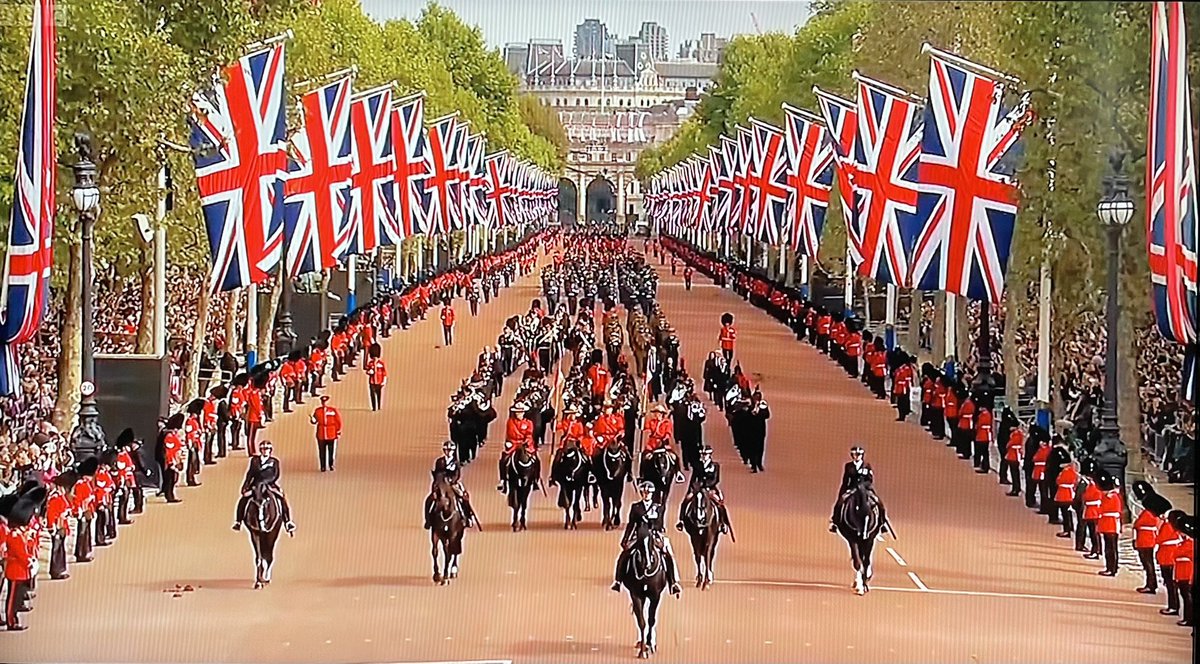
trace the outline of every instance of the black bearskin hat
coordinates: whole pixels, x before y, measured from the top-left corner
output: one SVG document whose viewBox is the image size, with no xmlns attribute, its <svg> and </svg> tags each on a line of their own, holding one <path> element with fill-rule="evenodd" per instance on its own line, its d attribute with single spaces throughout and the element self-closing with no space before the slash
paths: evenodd
<svg viewBox="0 0 1200 664">
<path fill-rule="evenodd" d="M 249 374 L 245 373 L 238 373 L 233 377 L 231 381 L 231 385 L 235 387 L 244 387 L 249 384 Z"/>
<path fill-rule="evenodd" d="M 297 349 L 290 352 L 287 356 L 287 360 L 290 362 L 294 362 L 303 358 L 305 354 L 302 350 Z"/>
<path fill-rule="evenodd" d="M 229 393 L 228 387 L 224 385 L 217 385 L 210 390 L 210 395 L 217 399 L 223 399 L 227 397 Z"/>
<path fill-rule="evenodd" d="M 94 456 L 89 456 L 81 461 L 76 465 L 75 470 L 80 477 L 84 477 L 93 476 L 99 468 L 100 460 Z"/>
<path fill-rule="evenodd" d="M 178 431 L 183 428 L 185 421 L 185 413 L 181 412 L 177 412 L 169 417 L 164 425 L 165 429 Z"/>
<path fill-rule="evenodd" d="M 121 449 L 129 447 L 134 443 L 136 437 L 133 429 L 127 427 L 119 435 L 113 445 L 116 449 Z"/>
<path fill-rule="evenodd" d="M 59 474 L 53 481 L 53 484 L 61 488 L 68 490 L 72 489 L 79 479 L 78 473 L 72 469 L 67 469 Z"/>
<path fill-rule="evenodd" d="M 1100 470 L 1095 460 L 1089 456 L 1084 456 L 1079 461 L 1079 471 L 1082 476 L 1096 478 Z"/>
<path fill-rule="evenodd" d="M 259 389 L 265 389 L 270 377 L 269 372 L 265 371 L 256 371 L 252 376 L 251 383 L 254 388 Z"/>
<path fill-rule="evenodd" d="M 1117 480 L 1112 475 L 1105 471 L 1101 471 L 1096 477 L 1096 481 L 1099 488 L 1104 491 L 1111 491 L 1117 487 Z"/>
<path fill-rule="evenodd" d="M 1042 426 L 1035 424 L 1029 428 L 1029 436 L 1031 440 L 1038 442 L 1050 442 L 1050 437 L 1049 432 Z"/>
<path fill-rule="evenodd" d="M 46 497 L 46 490 L 43 486 L 18 499 L 8 511 L 6 518 L 11 527 L 23 527 L 29 525 L 35 514 L 39 512 Z"/>
<path fill-rule="evenodd" d="M 721 319 L 721 324 L 724 325 L 732 324 L 734 320 L 733 314 L 727 312 L 722 314 Z"/>
<path fill-rule="evenodd" d="M 1195 539 L 1196 537 L 1196 520 L 1195 516 L 1187 514 L 1180 510 L 1172 510 L 1168 516 L 1168 521 L 1179 531 L 1189 537 Z"/>
<path fill-rule="evenodd" d="M 204 399 L 197 398 L 188 403 L 186 409 L 187 414 L 192 415 L 202 415 L 203 413 L 206 402 Z"/>
<path fill-rule="evenodd" d="M 101 464 L 108 466 L 115 466 L 118 460 L 118 451 L 114 448 L 106 448 L 100 452 L 98 456 Z"/>
<path fill-rule="evenodd" d="M 378 359 L 381 355 L 382 350 L 380 344 L 376 343 L 372 343 L 369 349 L 369 356 L 374 359 Z"/>
</svg>

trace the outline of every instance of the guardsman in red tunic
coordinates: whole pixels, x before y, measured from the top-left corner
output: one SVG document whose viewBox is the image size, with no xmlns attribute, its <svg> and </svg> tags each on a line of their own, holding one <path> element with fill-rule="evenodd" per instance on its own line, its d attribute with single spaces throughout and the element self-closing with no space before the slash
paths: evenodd
<svg viewBox="0 0 1200 664">
<path fill-rule="evenodd" d="M 848 374 L 853 378 L 858 378 L 860 374 L 859 360 L 862 352 L 862 344 L 863 340 L 862 335 L 857 329 L 847 330 L 844 340 L 845 348 L 845 368 Z"/>
<path fill-rule="evenodd" d="M 1163 516 L 1156 537 L 1157 548 L 1156 559 L 1160 569 L 1167 598 L 1167 606 L 1159 611 L 1161 615 L 1178 615 L 1179 611 L 1180 601 L 1174 570 L 1175 556 L 1182 537 L 1168 517 L 1174 510 L 1168 510 Z"/>
<path fill-rule="evenodd" d="M 377 411 L 381 408 L 382 392 L 387 380 L 388 375 L 386 365 L 380 356 L 382 350 L 378 344 L 373 344 L 370 349 L 370 354 L 363 367 L 368 377 L 370 404 L 372 411 Z"/>
<path fill-rule="evenodd" d="M 1046 474 L 1049 457 L 1052 450 L 1048 440 L 1043 437 L 1038 440 L 1039 447 L 1033 456 L 1031 478 L 1034 484 L 1026 488 L 1031 494 L 1036 488 L 1038 495 L 1038 506 L 1047 506 L 1050 498 L 1046 480 Z"/>
<path fill-rule="evenodd" d="M 330 344 L 330 348 L 333 359 L 332 377 L 335 382 L 340 381 L 340 377 L 344 372 L 345 361 L 347 356 L 347 345 L 348 347 L 347 335 L 343 329 L 334 333 L 331 338 Z"/>
<path fill-rule="evenodd" d="M 892 400 L 898 411 L 897 421 L 904 421 L 911 412 L 911 390 L 915 377 L 915 372 L 911 363 L 913 358 L 903 354 L 900 358 L 901 363 L 893 376 L 892 395 Z"/>
<path fill-rule="evenodd" d="M 1019 424 L 1012 427 L 1005 449 L 1000 471 L 1000 476 L 1002 480 L 1007 478 L 1011 482 L 1012 489 L 1005 495 L 1012 496 L 1019 496 L 1021 492 L 1021 471 L 1024 459 L 1024 446 L 1027 439 L 1024 430 Z"/>
<path fill-rule="evenodd" d="M 1195 540 L 1197 536 L 1196 517 L 1187 515 L 1175 510 L 1170 517 L 1176 521 L 1175 526 L 1180 535 L 1180 542 L 1177 546 L 1175 553 L 1175 579 L 1181 593 L 1183 606 L 1183 615 L 1181 620 L 1177 621 L 1177 625 L 1185 627 L 1193 627 L 1195 568 L 1194 560 L 1195 550 Z"/>
<path fill-rule="evenodd" d="M 684 278 L 685 288 L 687 291 L 691 291 L 694 271 L 690 264 L 685 267 L 683 275 Z"/>
<path fill-rule="evenodd" d="M 1100 554 L 1100 544 L 1098 526 L 1103 495 L 1094 477 L 1089 477 L 1086 473 L 1081 476 L 1082 490 L 1077 497 L 1077 503 L 1082 503 L 1082 511 L 1080 515 L 1080 523 L 1076 532 L 1076 551 L 1083 551 L 1085 547 L 1085 540 L 1089 540 L 1091 547 L 1084 557 L 1090 559 L 1098 559 Z M 1151 532 L 1151 544 L 1153 539 Z"/>
<path fill-rule="evenodd" d="M 335 466 L 336 445 L 342 431 L 342 422 L 339 411 L 332 406 L 328 405 L 329 395 L 320 395 L 320 401 L 321 405 L 315 410 L 310 420 L 316 427 L 316 438 L 318 446 L 320 472 L 333 471 Z"/>
<path fill-rule="evenodd" d="M 116 486 L 110 467 L 106 462 L 111 460 L 102 456 L 100 465 L 91 480 L 94 499 L 95 519 L 94 537 L 96 546 L 108 546 L 110 542 L 110 537 L 115 530 L 112 510 L 113 496 Z"/>
<path fill-rule="evenodd" d="M 379 323 L 381 330 L 381 335 L 384 339 L 390 337 L 390 333 L 393 323 L 393 310 L 389 301 L 385 298 L 378 308 L 379 314 Z"/>
<path fill-rule="evenodd" d="M 882 340 L 877 337 L 874 341 L 872 356 L 869 363 L 870 372 L 869 381 L 872 389 L 879 399 L 886 399 L 887 352 L 883 344 Z M 900 351 L 896 350 L 897 356 L 899 356 Z"/>
<path fill-rule="evenodd" d="M 313 397 L 317 395 L 317 390 L 323 387 L 323 379 L 327 365 L 328 359 L 328 353 L 325 347 L 325 342 L 321 341 L 314 344 L 310 351 L 307 365 L 310 373 L 310 393 Z"/>
<path fill-rule="evenodd" d="M 162 492 L 168 503 L 180 503 L 174 492 L 180 476 L 184 469 L 184 460 L 187 453 L 179 434 L 184 422 L 184 413 L 177 413 L 164 422 L 156 456 L 163 472 Z"/>
<path fill-rule="evenodd" d="M 211 392 L 204 400 L 202 416 L 202 429 L 204 436 L 204 450 L 203 465 L 215 465 L 214 453 L 217 431 L 219 398 Z"/>
<path fill-rule="evenodd" d="M 534 437 L 534 423 L 525 417 L 529 407 L 522 401 L 517 401 L 511 408 L 509 417 L 506 422 L 505 433 L 505 445 L 498 464 L 499 481 L 497 490 L 504 492 L 504 476 L 505 468 L 512 456 L 522 447 L 532 456 L 536 472 L 535 476 L 540 478 L 540 461 L 536 454 L 537 449 Z M 538 490 L 538 483 L 535 482 L 534 490 Z"/>
<path fill-rule="evenodd" d="M 936 383 L 934 378 L 930 374 L 925 374 L 922 379 L 921 384 L 921 394 L 922 410 L 920 416 L 920 424 L 929 429 L 933 434 L 933 400 L 936 393 Z M 928 363 L 925 368 L 929 368 Z"/>
<path fill-rule="evenodd" d="M 132 429 L 126 428 L 120 435 L 114 445 L 117 451 L 115 467 L 117 488 L 116 493 L 116 500 L 117 504 L 116 517 L 119 524 L 125 525 L 133 522 L 129 519 L 130 509 L 130 499 L 134 502 L 133 513 L 140 513 L 141 503 L 141 490 L 137 480 L 137 467 L 131 451 L 137 443 Z"/>
<path fill-rule="evenodd" d="M 1158 577 L 1155 565 L 1155 550 L 1157 543 L 1157 536 L 1165 516 L 1171 509 L 1171 503 L 1158 494 L 1149 483 L 1142 481 L 1133 482 L 1132 489 L 1144 508 L 1134 521 L 1134 547 L 1138 555 L 1145 577 L 1145 583 L 1136 591 L 1143 594 L 1156 594 L 1158 587 Z"/>
<path fill-rule="evenodd" d="M 453 342 L 453 332 L 455 320 L 455 312 L 452 306 L 448 302 L 443 305 L 440 313 L 440 317 L 443 331 L 444 345 L 449 347 Z"/>
<path fill-rule="evenodd" d="M 951 436 L 957 453 L 960 458 L 966 459 L 971 457 L 972 445 L 976 423 L 977 405 L 969 395 L 959 394 L 953 389 L 947 389 L 946 412 L 949 421 L 949 400 L 952 393 L 959 400 L 957 412 L 958 416 L 957 424 Z"/>
<path fill-rule="evenodd" d="M 38 553 L 38 541 L 36 530 L 32 524 L 35 514 L 40 507 L 41 499 L 33 500 L 27 495 L 17 500 L 7 516 L 8 525 L 4 537 L 4 575 L 7 582 L 7 590 L 5 605 L 5 618 L 8 631 L 22 631 L 28 627 L 20 624 L 19 613 L 27 608 L 32 581 L 36 577 Z"/>
<path fill-rule="evenodd" d="M 737 335 L 733 316 L 728 313 L 724 313 L 721 319 L 722 326 L 719 333 L 719 342 L 721 351 L 727 363 L 732 363 Z"/>
<path fill-rule="evenodd" d="M 990 470 L 990 450 L 995 438 L 995 426 L 994 417 L 991 409 L 982 405 L 978 410 L 975 429 L 973 433 L 973 464 L 976 473 L 987 474 Z"/>
<path fill-rule="evenodd" d="M 49 487 L 49 495 L 46 507 L 46 526 L 50 533 L 50 579 L 61 580 L 69 578 L 66 548 L 66 540 L 70 533 L 70 518 L 73 513 L 70 493 L 78 479 L 77 473 L 71 468 L 58 475 Z"/>
<path fill-rule="evenodd" d="M 1099 573 L 1104 576 L 1115 576 L 1118 571 L 1118 541 L 1122 523 L 1122 515 L 1124 511 L 1123 500 L 1115 478 L 1103 472 L 1097 479 L 1100 488 L 1103 493 L 1100 508 L 1100 518 L 1098 522 L 1097 529 L 1101 536 L 1104 548 L 1105 569 Z"/>
<path fill-rule="evenodd" d="M 283 411 L 289 414 L 292 410 L 290 406 L 295 394 L 298 379 L 296 375 L 296 365 L 289 359 L 279 367 L 279 378 L 282 383 L 284 388 L 283 403 Z"/>
<path fill-rule="evenodd" d="M 187 415 L 184 427 L 184 442 L 188 449 L 188 460 L 186 472 L 186 480 L 187 486 L 199 486 L 198 477 L 200 473 L 203 455 L 204 437 L 202 420 L 204 399 L 195 399 L 187 405 Z"/>
<path fill-rule="evenodd" d="M 1061 515 L 1062 529 L 1056 536 L 1060 538 L 1067 538 L 1072 536 L 1074 529 L 1073 507 L 1079 476 L 1073 463 L 1068 462 L 1061 470 L 1056 480 L 1056 486 L 1054 498 L 1054 502 Z"/>
<path fill-rule="evenodd" d="M 235 378 L 229 394 L 229 411 L 230 421 L 229 425 L 230 437 L 230 449 L 235 450 L 240 449 L 241 445 L 240 440 L 245 428 L 244 424 L 249 392 L 251 388 L 248 385 L 248 375 L 242 374 Z"/>
<path fill-rule="evenodd" d="M 263 428 L 264 414 L 264 388 L 260 384 L 265 383 L 266 373 L 259 375 L 255 383 L 247 393 L 246 424 L 248 456 L 257 456 L 257 438 L 259 430 Z"/>
</svg>

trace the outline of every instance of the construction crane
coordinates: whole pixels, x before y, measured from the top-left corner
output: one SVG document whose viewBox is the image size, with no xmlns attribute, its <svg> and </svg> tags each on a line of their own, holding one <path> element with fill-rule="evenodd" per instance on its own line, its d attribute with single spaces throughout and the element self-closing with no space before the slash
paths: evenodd
<svg viewBox="0 0 1200 664">
<path fill-rule="evenodd" d="M 753 24 L 757 34 L 760 35 L 762 34 L 761 28 L 756 16 L 753 11 L 749 12 Z"/>
</svg>

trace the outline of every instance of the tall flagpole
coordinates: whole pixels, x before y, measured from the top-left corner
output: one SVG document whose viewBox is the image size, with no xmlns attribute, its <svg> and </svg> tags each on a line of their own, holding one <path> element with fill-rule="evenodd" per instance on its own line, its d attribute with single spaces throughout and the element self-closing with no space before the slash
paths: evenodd
<svg viewBox="0 0 1200 664">
<path fill-rule="evenodd" d="M 896 337 L 895 328 L 897 316 L 898 294 L 898 290 L 895 284 L 888 283 L 886 287 L 885 335 L 885 345 L 888 350 L 893 350 L 896 346 Z M 913 313 L 910 311 L 910 326 L 912 323 Z"/>
<path fill-rule="evenodd" d="M 852 256 L 849 244 L 848 243 L 846 258 L 846 273 L 844 291 L 844 316 L 850 316 L 853 312 L 853 300 L 854 270 Z"/>
<path fill-rule="evenodd" d="M 163 357 L 166 352 L 166 300 L 165 277 L 166 251 L 166 235 L 165 218 L 167 213 L 168 179 L 167 167 L 165 161 L 160 168 L 158 178 L 159 197 L 156 218 L 157 224 L 154 235 L 154 287 L 155 301 L 154 305 L 153 354 L 157 357 Z"/>
<path fill-rule="evenodd" d="M 1038 332 L 1037 389 L 1038 410 L 1037 414 L 1038 424 L 1049 430 L 1050 424 L 1050 409 L 1051 397 L 1050 380 L 1051 346 L 1050 342 L 1051 330 L 1051 302 L 1052 272 L 1048 260 L 1043 260 L 1040 271 Z"/>
<path fill-rule="evenodd" d="M 245 329 L 246 359 L 247 369 L 252 368 L 257 362 L 258 296 L 257 285 L 252 283 L 246 288 L 247 308 L 246 312 Z"/>
<path fill-rule="evenodd" d="M 809 299 L 809 258 L 807 254 L 801 256 L 800 266 L 801 276 L 801 283 L 800 290 L 802 298 Z"/>
<path fill-rule="evenodd" d="M 347 314 L 355 310 L 356 306 L 357 255 L 351 254 L 347 259 L 347 288 L 346 311 Z"/>
<path fill-rule="evenodd" d="M 956 332 L 957 294 L 946 291 L 945 298 L 945 313 L 944 328 L 946 355 L 947 358 L 956 356 L 957 348 Z"/>
</svg>

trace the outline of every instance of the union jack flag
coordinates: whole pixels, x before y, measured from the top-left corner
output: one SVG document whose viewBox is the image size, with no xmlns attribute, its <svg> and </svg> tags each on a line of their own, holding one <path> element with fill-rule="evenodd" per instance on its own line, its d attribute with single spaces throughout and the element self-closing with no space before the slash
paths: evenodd
<svg viewBox="0 0 1200 664">
<path fill-rule="evenodd" d="M 346 223 L 350 205 L 351 176 L 353 168 L 353 145 L 350 118 L 351 78 L 344 78 L 307 93 L 301 99 L 303 114 L 302 124 L 291 140 L 291 152 L 285 184 L 285 232 L 287 239 L 287 272 L 292 278 L 307 273 L 334 267 L 349 243 L 351 230 Z"/>
<path fill-rule="evenodd" d="M 485 224 L 492 229 L 502 228 L 506 225 L 508 216 L 505 209 L 506 199 L 511 197 L 511 189 L 508 182 L 508 168 L 510 161 L 507 151 L 502 151 L 485 156 L 485 161 L 487 177 L 485 183 Z"/>
<path fill-rule="evenodd" d="M 212 256 L 211 289 L 224 292 L 264 281 L 281 258 L 284 232 L 284 178 L 287 168 L 287 146 L 283 43 L 277 44 L 244 56 L 226 70 L 223 83 L 215 83 L 210 95 L 197 93 L 193 98 L 193 113 L 189 120 L 198 187 Z"/>
<path fill-rule="evenodd" d="M 1193 345 L 1197 343 L 1197 228 L 1198 218 L 1194 140 L 1187 70 L 1183 5 L 1179 2 L 1155 2 L 1153 18 L 1151 68 L 1151 94 L 1149 114 L 1149 152 L 1147 179 L 1147 220 L 1148 254 L 1152 277 L 1152 296 L 1157 326 L 1164 338 L 1178 343 Z M 1194 369 L 1196 351 L 1194 347 L 1189 351 Z"/>
<path fill-rule="evenodd" d="M 855 211 L 862 259 L 857 272 L 877 281 L 903 287 L 909 286 L 909 255 L 915 230 L 918 196 L 918 168 L 920 164 L 922 131 L 920 103 L 899 90 L 865 77 L 858 77 L 857 132 L 854 155 L 855 171 L 853 182 L 856 202 Z"/>
<path fill-rule="evenodd" d="M 449 165 L 451 177 L 450 184 L 451 203 L 450 212 L 451 228 L 460 230 L 466 227 L 467 220 L 465 213 L 469 175 L 466 170 L 466 155 L 469 132 L 469 123 L 464 121 L 456 124 L 451 147 L 451 158 Z"/>
<path fill-rule="evenodd" d="M 431 233 L 449 233 L 451 226 L 453 205 L 451 195 L 451 183 L 455 176 L 453 172 L 453 144 L 456 131 L 456 120 L 453 114 L 434 120 L 428 132 L 429 148 L 426 154 L 429 174 L 425 181 L 425 188 L 431 199 L 428 206 Z"/>
<path fill-rule="evenodd" d="M 789 196 L 788 182 L 790 168 L 786 153 L 784 132 L 770 124 L 752 119 L 755 152 L 756 156 L 752 167 L 750 187 L 754 194 L 754 208 L 753 231 L 758 239 L 770 245 L 777 245 L 780 240 L 782 226 L 785 220 Z"/>
<path fill-rule="evenodd" d="M 811 257 L 816 257 L 829 205 L 834 175 L 834 150 L 825 127 L 820 119 L 802 110 L 783 104 L 786 117 L 785 131 L 789 158 L 787 219 L 791 236 L 790 243 L 795 250 Z"/>
<path fill-rule="evenodd" d="M 379 246 L 397 244 L 402 238 L 397 217 L 395 178 L 396 174 L 395 143 L 393 139 L 392 102 L 392 84 L 386 85 L 357 94 L 352 100 L 351 119 L 355 147 L 350 220 L 352 232 L 347 254 L 368 254 Z"/>
<path fill-rule="evenodd" d="M 724 227 L 729 237 L 740 230 L 740 222 L 738 216 L 740 211 L 741 201 L 740 181 L 738 176 L 740 169 L 740 147 L 737 140 L 725 135 L 721 135 L 720 139 L 723 162 L 727 177 L 718 182 L 719 186 L 724 192 L 725 201 Z"/>
<path fill-rule="evenodd" d="M 426 157 L 426 139 L 424 125 L 424 99 L 423 92 L 397 101 L 393 111 L 393 132 L 397 142 L 395 151 L 396 169 L 396 190 L 397 212 L 403 237 L 410 237 L 420 232 L 429 233 L 429 212 L 424 206 L 424 182 L 429 173 L 429 167 Z"/>
<path fill-rule="evenodd" d="M 943 290 L 978 300 L 1000 301 L 1015 227 L 1018 190 L 1013 180 L 1018 142 L 1028 114 L 1028 95 L 1009 113 L 1002 108 L 1003 85 L 941 58 L 935 51 L 931 58 L 929 101 L 926 108 L 919 169 L 918 230 L 912 256 L 910 283 L 924 290 Z"/>
<path fill-rule="evenodd" d="M 714 212 L 716 205 L 717 191 L 715 177 L 717 157 L 710 148 L 710 155 L 708 159 L 700 158 L 700 168 L 697 193 L 697 212 L 696 225 L 707 232 L 714 230 Z"/>
<path fill-rule="evenodd" d="M 835 170 L 838 192 L 848 237 L 848 246 L 851 262 L 855 265 L 861 264 L 863 260 L 861 244 L 855 210 L 854 179 L 854 146 L 857 130 L 857 116 L 855 104 L 847 100 L 814 87 L 813 91 L 817 99 L 835 157 Z"/>
<path fill-rule="evenodd" d="M 482 135 L 477 134 L 469 136 L 467 143 L 465 169 L 468 177 L 465 186 L 464 209 L 466 213 L 465 217 L 469 225 L 483 225 L 484 199 L 483 201 L 485 176 L 483 168 L 483 157 L 486 149 L 485 140 Z"/>
<path fill-rule="evenodd" d="M 719 146 L 708 146 L 711 180 L 709 220 L 710 229 L 719 232 L 725 231 L 725 224 L 728 216 L 729 204 L 729 189 L 732 183 L 728 166 L 724 152 Z"/>
<path fill-rule="evenodd" d="M 752 209 L 756 199 L 755 193 L 750 184 L 755 167 L 754 161 L 755 155 L 754 134 L 750 129 L 737 125 L 738 169 L 735 173 L 734 183 L 738 193 L 737 213 L 738 217 L 738 227 L 743 235 L 753 235 L 755 230 Z"/>
<path fill-rule="evenodd" d="M 35 0 L 15 177 L 14 197 L 8 233 L 3 277 L 0 292 L 0 395 L 12 395 L 20 388 L 21 373 L 15 347 L 32 340 L 41 327 L 47 300 L 52 257 L 52 239 L 55 219 L 56 161 L 55 129 L 57 104 L 56 30 L 53 0 Z"/>
</svg>

